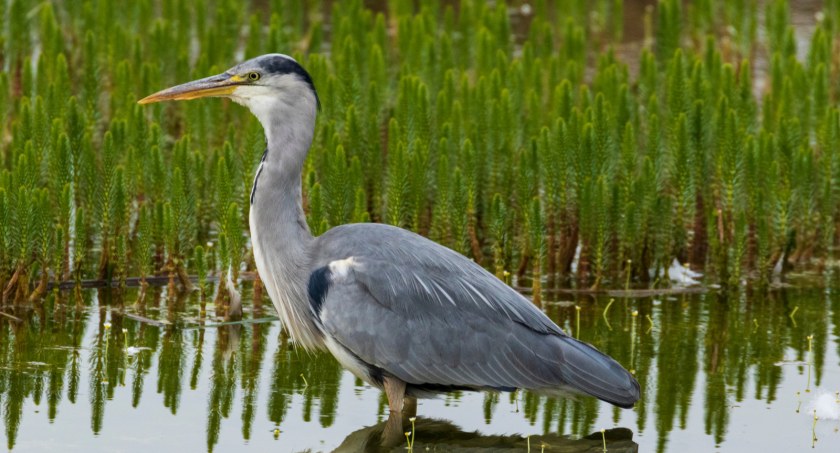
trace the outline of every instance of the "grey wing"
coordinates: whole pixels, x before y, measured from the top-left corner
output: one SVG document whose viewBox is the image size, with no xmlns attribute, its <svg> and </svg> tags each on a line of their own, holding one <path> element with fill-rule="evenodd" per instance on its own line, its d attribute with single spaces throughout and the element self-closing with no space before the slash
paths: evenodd
<svg viewBox="0 0 840 453">
<path fill-rule="evenodd" d="M 624 407 L 632 406 L 639 396 L 638 382 L 617 363 L 591 346 L 569 337 L 529 301 L 474 263 L 458 254 L 423 238 L 400 233 L 400 243 L 391 245 L 387 254 L 367 249 L 368 256 L 358 254 L 328 263 L 322 268 L 323 294 L 314 294 L 316 313 L 325 332 L 376 373 L 389 373 L 417 389 L 486 388 L 505 390 L 521 388 L 549 391 L 568 390 L 583 392 Z"/>
</svg>

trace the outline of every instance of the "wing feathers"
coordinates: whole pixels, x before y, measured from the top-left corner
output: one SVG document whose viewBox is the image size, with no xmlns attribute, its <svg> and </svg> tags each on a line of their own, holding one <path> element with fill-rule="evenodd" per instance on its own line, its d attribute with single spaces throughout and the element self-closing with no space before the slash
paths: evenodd
<svg viewBox="0 0 840 453">
<path fill-rule="evenodd" d="M 564 379 L 572 386 L 584 392 L 621 407 L 630 408 L 640 398 L 640 387 L 637 380 L 612 359 L 588 344 L 582 343 L 565 337 L 562 341 L 566 367 L 562 368 Z"/>
<path fill-rule="evenodd" d="M 323 264 L 353 256 L 352 266 L 347 269 L 354 275 L 341 282 L 333 281 L 323 303 L 323 325 L 328 334 L 367 364 L 399 378 L 418 389 L 475 388 L 523 388 L 551 392 L 555 390 L 578 390 L 622 407 L 631 407 L 639 397 L 639 383 L 616 362 L 593 347 L 569 337 L 529 301 L 477 265 L 452 251 L 410 233 L 388 227 L 365 225 L 365 240 L 355 239 L 352 243 L 370 246 L 363 254 L 341 248 L 348 240 L 323 246 L 332 251 L 318 262 Z M 333 229 L 349 236 L 352 228 Z"/>
</svg>

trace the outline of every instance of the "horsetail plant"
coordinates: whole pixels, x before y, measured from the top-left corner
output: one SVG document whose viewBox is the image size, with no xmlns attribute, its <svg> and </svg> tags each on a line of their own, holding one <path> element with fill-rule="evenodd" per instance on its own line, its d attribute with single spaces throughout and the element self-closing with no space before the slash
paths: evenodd
<svg viewBox="0 0 840 453">
<path fill-rule="evenodd" d="M 708 280 L 732 286 L 754 279 L 764 284 L 791 267 L 806 269 L 832 258 L 840 219 L 836 208 L 840 119 L 834 100 L 840 87 L 831 78 L 840 58 L 834 50 L 839 8 L 831 1 L 808 37 L 794 31 L 789 1 L 684 3 L 662 0 L 646 15 L 647 37 L 639 53 L 615 51 L 621 39 L 622 2 L 573 2 L 565 12 L 538 1 L 526 22 L 517 7 L 467 0 L 456 9 L 424 1 L 417 9 L 392 1 L 375 13 L 358 0 L 325 4 L 270 3 L 271 14 L 227 0 L 174 5 L 152 1 L 138 3 L 136 15 L 109 6 L 95 9 L 55 2 L 32 9 L 26 1 L 5 3 L 0 102 L 0 245 L 0 288 L 6 302 L 26 300 L 44 281 L 125 280 L 131 276 L 167 275 L 185 288 L 201 267 L 209 275 L 254 270 L 248 251 L 247 221 L 253 157 L 265 149 L 259 123 L 237 110 L 199 102 L 139 109 L 137 96 L 163 85 L 207 74 L 245 56 L 280 50 L 294 56 L 310 70 L 323 102 L 306 171 L 305 205 L 313 234 L 346 222 L 378 221 L 404 226 L 462 252 L 502 277 L 507 270 L 549 287 L 574 283 L 591 287 L 649 285 L 675 260 L 703 269 Z M 197 246 L 211 242 L 200 267 Z M 65 36 L 76 36 L 79 46 L 66 46 Z M 50 203 L 36 206 L 44 189 Z M 44 220 L 50 232 L 33 227 Z M 106 46 L 96 36 L 113 37 Z"/>
</svg>

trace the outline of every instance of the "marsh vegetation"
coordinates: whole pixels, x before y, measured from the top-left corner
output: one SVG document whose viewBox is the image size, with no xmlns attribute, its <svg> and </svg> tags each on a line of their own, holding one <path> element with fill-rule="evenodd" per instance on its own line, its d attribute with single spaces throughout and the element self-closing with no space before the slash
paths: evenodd
<svg viewBox="0 0 840 453">
<path fill-rule="evenodd" d="M 634 369 L 645 394 L 634 411 L 619 412 L 592 400 L 554 400 L 530 394 L 457 394 L 422 405 L 414 439 L 419 450 L 445 438 L 521 449 L 561 443 L 558 436 L 597 435 L 574 448 L 601 448 L 600 429 L 630 428 L 631 442 L 620 431 L 607 447 L 619 449 L 635 441 L 645 451 L 777 448 L 830 450 L 838 441 L 836 419 L 813 420 L 814 396 L 838 392 L 840 347 L 835 253 L 840 226 L 840 2 L 621 0 L 296 2 L 287 0 L 53 1 L 0 0 L 0 383 L 0 404 L 8 449 L 138 449 L 147 444 L 170 450 L 270 448 L 329 450 L 376 434 L 386 402 L 324 355 L 305 356 L 286 341 L 255 275 L 247 227 L 251 182 L 265 144 L 259 123 L 236 104 L 205 101 L 138 107 L 136 100 L 161 88 L 216 73 L 245 58 L 272 52 L 292 54 L 312 74 L 322 105 L 304 179 L 305 207 L 313 234 L 347 222 L 384 222 L 411 229 L 461 252 L 533 296 L 559 325 Z M 632 298 L 583 295 L 581 290 L 657 290 L 670 285 L 668 271 L 674 260 L 704 274 L 705 285 L 692 294 Z M 241 289 L 245 303 L 244 323 L 220 324 L 227 316 L 226 284 Z M 791 274 L 793 285 L 823 289 L 778 289 Z M 442 433 L 438 439 L 423 438 L 423 430 Z"/>
<path fill-rule="evenodd" d="M 306 207 L 313 233 L 347 222 L 386 222 L 415 230 L 463 253 L 504 277 L 507 273 L 531 283 L 537 298 L 544 287 L 609 287 L 661 285 L 673 259 L 706 273 L 708 282 L 737 287 L 743 279 L 767 285 L 775 271 L 821 269 L 830 264 L 837 239 L 838 146 L 840 121 L 837 105 L 837 39 L 840 5 L 827 0 L 806 36 L 794 29 L 787 1 L 683 2 L 664 0 L 647 9 L 617 1 L 514 4 L 464 1 L 457 4 L 382 2 L 369 9 L 356 0 L 328 5 L 275 1 L 246 5 L 231 1 L 139 1 L 123 8 L 108 2 L 53 3 L 17 0 L 0 5 L 5 18 L 0 83 L 0 284 L 5 304 L 42 297 L 50 282 L 104 280 L 118 284 L 130 277 L 169 276 L 176 280 L 253 270 L 246 225 L 251 176 L 264 146 L 259 124 L 235 106 L 203 102 L 140 109 L 135 100 L 160 88 L 216 72 L 245 57 L 281 50 L 298 58 L 313 75 L 323 103 L 311 156 L 305 167 Z M 630 30 L 642 41 L 623 40 L 627 7 L 643 22 Z"/>
</svg>

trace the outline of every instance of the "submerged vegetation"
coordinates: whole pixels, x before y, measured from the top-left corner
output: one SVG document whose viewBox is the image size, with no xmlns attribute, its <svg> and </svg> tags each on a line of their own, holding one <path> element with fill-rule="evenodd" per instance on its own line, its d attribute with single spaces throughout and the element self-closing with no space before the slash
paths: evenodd
<svg viewBox="0 0 840 453">
<path fill-rule="evenodd" d="M 117 7 L 110 1 L 60 2 L 0 1 L 2 64 L 0 83 L 0 290 L 4 303 L 39 298 L 51 282 L 102 279 L 122 285 L 130 277 L 168 276 L 187 285 L 194 274 L 202 288 L 210 274 L 254 270 L 247 237 L 248 198 L 252 175 L 264 146 L 261 127 L 250 115 L 226 102 L 204 101 L 140 108 L 137 99 L 161 88 L 222 71 L 242 59 L 273 51 L 294 55 L 312 74 L 323 104 L 305 173 L 306 205 L 313 234 L 346 222 L 385 222 L 412 229 L 465 254 L 503 277 L 533 275 L 535 293 L 547 285 L 625 286 L 626 282 L 657 283 L 674 259 L 704 271 L 712 281 L 733 286 L 748 278 L 766 284 L 775 271 L 814 266 L 830 258 L 839 238 L 840 112 L 837 108 L 840 22 L 840 1 L 828 0 L 807 37 L 793 29 L 787 0 L 729 2 L 662 0 L 645 14 L 643 39 L 625 40 L 623 3 L 615 0 L 519 3 L 462 1 L 455 8 L 433 1 L 379 3 L 374 11 L 358 1 L 332 2 L 332 6 L 277 0 L 247 4 L 234 0 L 166 1 L 141 0 Z"/>
</svg>

